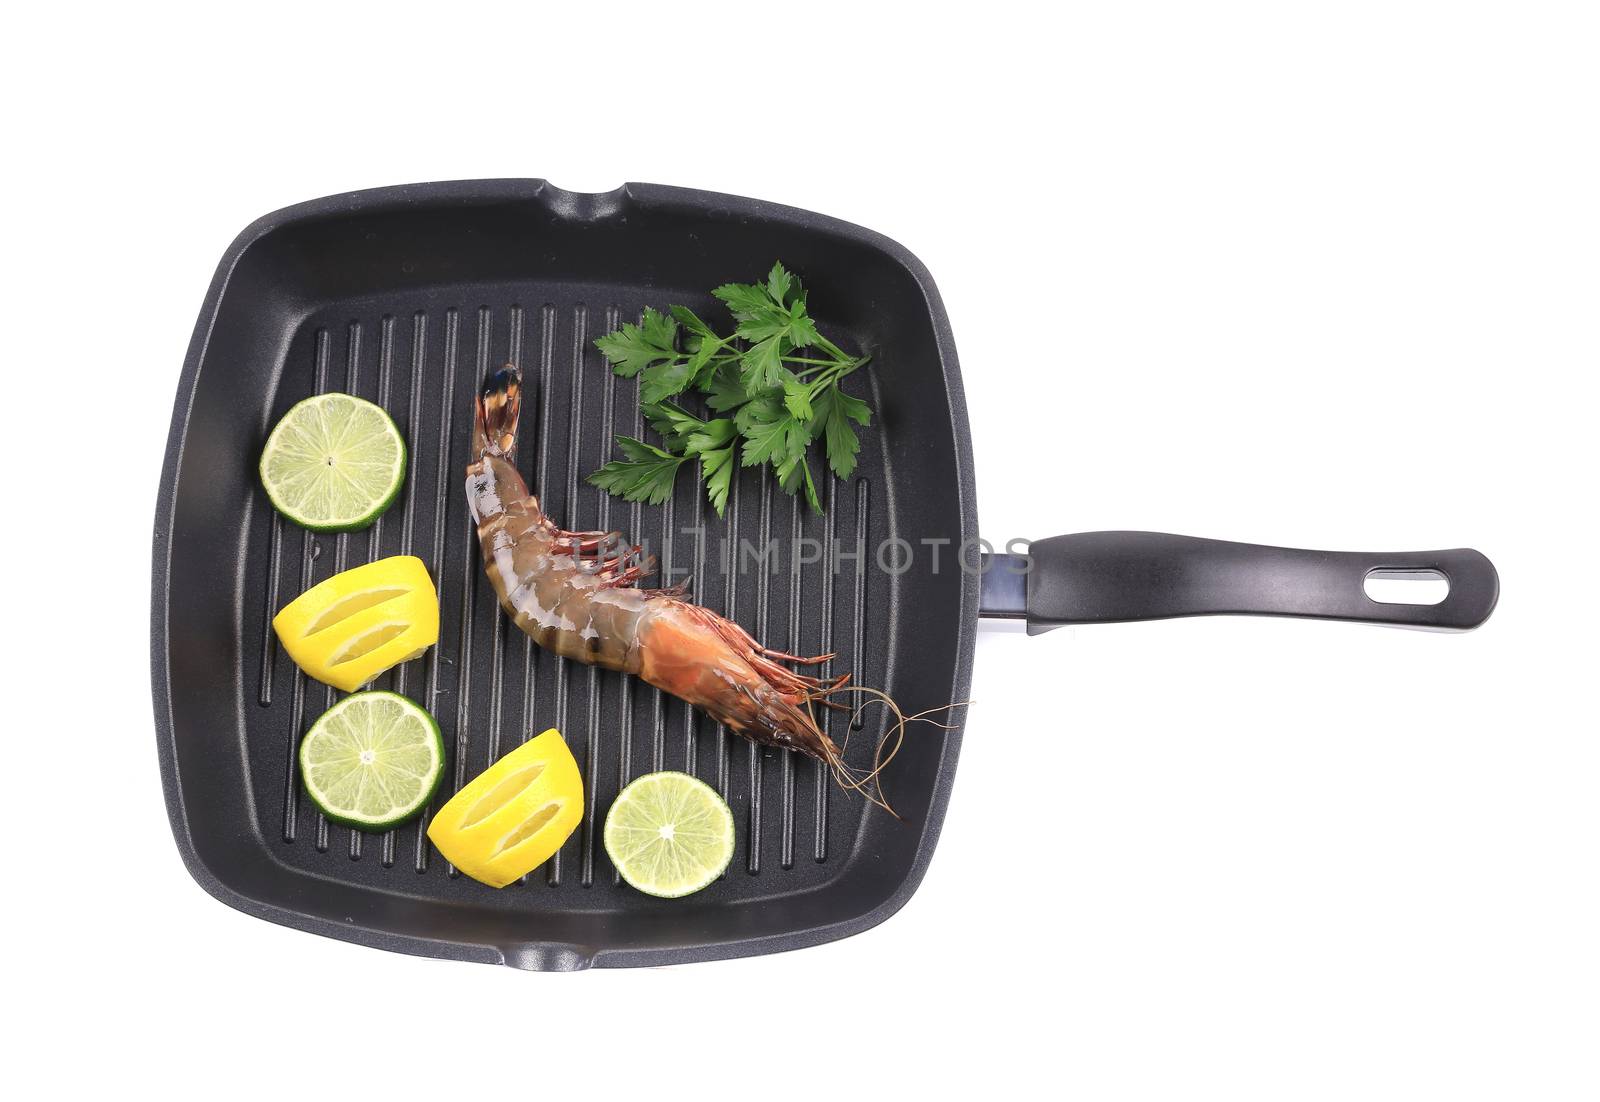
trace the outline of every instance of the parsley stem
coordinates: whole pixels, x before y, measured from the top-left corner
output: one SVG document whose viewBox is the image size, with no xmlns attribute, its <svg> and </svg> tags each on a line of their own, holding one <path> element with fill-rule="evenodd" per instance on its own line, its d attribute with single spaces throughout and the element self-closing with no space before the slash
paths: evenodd
<svg viewBox="0 0 1600 1102">
<path fill-rule="evenodd" d="M 825 369 L 815 369 L 821 372 L 814 380 L 807 380 L 808 388 L 808 400 L 814 399 L 828 387 L 834 385 L 841 379 L 865 364 L 869 358 L 863 357 L 858 359 L 847 358 L 846 362 L 833 365 Z M 812 373 L 808 371 L 801 374 L 803 380 Z"/>
<path fill-rule="evenodd" d="M 836 345 L 832 342 L 818 334 L 816 344 L 832 355 L 838 360 L 848 361 L 854 359 L 846 354 Z"/>
</svg>

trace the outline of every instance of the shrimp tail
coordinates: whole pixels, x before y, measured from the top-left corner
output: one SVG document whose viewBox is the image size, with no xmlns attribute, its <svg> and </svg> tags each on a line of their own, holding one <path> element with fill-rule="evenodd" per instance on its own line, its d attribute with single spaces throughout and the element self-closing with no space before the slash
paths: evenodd
<svg viewBox="0 0 1600 1102">
<path fill-rule="evenodd" d="M 514 460 L 521 400 L 521 373 L 515 366 L 509 364 L 486 378 L 476 400 L 473 449 L 475 458 L 491 455 L 510 460 Z"/>
<path fill-rule="evenodd" d="M 765 648 L 737 624 L 701 606 L 676 602 L 671 611 L 655 620 L 643 672 L 646 680 L 702 707 L 716 719 L 758 743 L 797 750 L 824 763 L 836 782 L 895 814 L 877 780 L 898 748 L 903 719 L 885 735 L 870 770 L 847 765 L 843 750 L 818 722 L 813 706 L 849 711 L 849 707 L 831 698 L 844 693 L 867 692 L 881 698 L 898 720 L 900 712 L 887 695 L 851 686 L 849 673 L 820 678 L 782 666 L 780 662 L 814 666 L 834 657 L 830 654 L 805 657 Z M 697 651 L 705 657 L 699 662 L 654 661 L 656 645 L 676 657 Z M 708 690 L 700 674 L 702 667 L 723 671 Z M 705 635 L 683 630 L 690 623 L 708 631 Z"/>
</svg>

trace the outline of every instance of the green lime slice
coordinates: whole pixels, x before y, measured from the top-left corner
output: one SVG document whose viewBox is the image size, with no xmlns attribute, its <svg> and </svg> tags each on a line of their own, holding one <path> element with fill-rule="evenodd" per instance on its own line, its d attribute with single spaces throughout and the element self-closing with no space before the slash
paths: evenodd
<svg viewBox="0 0 1600 1102">
<path fill-rule="evenodd" d="M 391 692 L 371 691 L 351 695 L 319 717 L 300 744 L 299 761 L 306 792 L 328 819 L 367 831 L 384 831 L 416 815 L 432 797 L 443 774 L 444 754 L 440 729 L 433 717 L 408 698 Z"/>
<path fill-rule="evenodd" d="M 407 450 L 398 428 L 383 409 L 358 397 L 330 392 L 304 400 L 291 408 L 272 430 L 260 459 L 260 477 L 274 508 L 297 524 L 315 531 L 352 531 L 367 527 L 391 505 L 403 483 Z"/>
<path fill-rule="evenodd" d="M 734 822 L 730 809 L 713 788 L 696 778 L 680 772 L 666 771 L 641 776 L 623 789 L 608 812 L 604 827 L 604 844 L 609 857 L 624 880 L 643 893 L 669 898 L 684 896 L 706 887 L 726 870 L 734 851 Z"/>
</svg>

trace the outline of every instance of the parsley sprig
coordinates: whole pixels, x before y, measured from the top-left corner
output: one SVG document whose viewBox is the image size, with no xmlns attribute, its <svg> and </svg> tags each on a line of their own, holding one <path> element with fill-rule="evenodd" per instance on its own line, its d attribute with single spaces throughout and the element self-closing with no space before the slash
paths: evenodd
<svg viewBox="0 0 1600 1102">
<path fill-rule="evenodd" d="M 742 467 L 771 465 L 783 490 L 792 495 L 803 489 L 811 509 L 823 512 L 807 454 L 819 440 L 834 476 L 846 480 L 853 474 L 860 445 L 852 424 L 870 425 L 869 405 L 841 390 L 839 382 L 868 362 L 868 356 L 852 357 L 819 333 L 807 310 L 806 294 L 799 280 L 776 262 L 763 284 L 725 284 L 711 293 L 726 305 L 737 324 L 732 333 L 722 337 L 686 306 L 671 306 L 667 315 L 646 307 L 638 324 L 627 323 L 595 342 L 619 377 L 639 378 L 641 411 L 663 441 L 663 447 L 619 435 L 617 443 L 625 458 L 607 463 L 587 481 L 625 500 L 661 504 L 670 497 L 680 468 L 693 459 L 719 518 L 725 512 L 736 450 Z M 700 394 L 712 417 L 701 417 L 682 405 L 682 395 Z"/>
</svg>

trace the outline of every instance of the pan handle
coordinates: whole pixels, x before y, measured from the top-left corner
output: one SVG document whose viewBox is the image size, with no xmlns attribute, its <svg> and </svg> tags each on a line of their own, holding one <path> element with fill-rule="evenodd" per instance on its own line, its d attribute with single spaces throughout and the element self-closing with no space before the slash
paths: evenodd
<svg viewBox="0 0 1600 1102">
<path fill-rule="evenodd" d="M 1475 629 L 1490 616 L 1498 600 L 1498 575 L 1492 563 L 1475 549 L 1458 549 L 1400 553 L 1331 552 L 1264 546 L 1150 532 L 1112 531 L 1059 536 L 1031 542 L 1026 587 L 1026 614 L 1029 635 L 1067 624 L 1133 621 L 1198 615 L 1231 614 L 1303 617 L 1458 631 Z M 1449 593 L 1437 604 L 1402 604 L 1374 601 L 1364 589 L 1368 576 L 1442 575 Z"/>
</svg>

